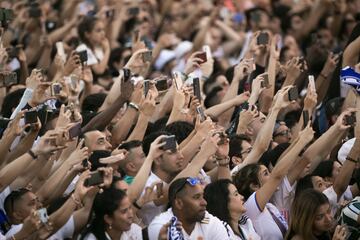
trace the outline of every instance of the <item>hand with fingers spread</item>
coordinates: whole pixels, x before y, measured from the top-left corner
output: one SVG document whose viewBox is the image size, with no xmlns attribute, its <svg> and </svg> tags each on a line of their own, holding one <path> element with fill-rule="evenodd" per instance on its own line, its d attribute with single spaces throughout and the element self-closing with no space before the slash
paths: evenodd
<svg viewBox="0 0 360 240">
<path fill-rule="evenodd" d="M 162 135 L 158 137 L 151 143 L 149 153 L 147 157 L 152 158 L 150 159 L 155 159 L 161 156 L 164 152 L 161 147 L 165 145 L 166 141 L 165 143 L 163 140 L 165 136 L 166 135 Z"/>
<path fill-rule="evenodd" d="M 187 60 L 186 65 L 184 71 L 185 74 L 187 75 L 194 71 L 196 69 L 200 68 L 200 62 L 202 62 L 202 59 L 198 58 L 197 55 L 198 55 L 202 52 L 198 51 L 196 52 L 194 52 Z"/>
<path fill-rule="evenodd" d="M 197 116 L 196 121 L 195 128 L 196 134 L 204 138 L 205 139 L 209 133 L 211 131 L 215 129 L 215 126 L 210 117 L 206 117 L 208 118 L 204 121 L 202 123 L 200 120 L 200 116 Z"/>
<path fill-rule="evenodd" d="M 292 84 L 301 74 L 303 70 L 303 67 L 301 58 L 297 57 L 294 57 L 286 63 L 285 69 L 286 75 L 287 78 L 291 78 L 292 80 L 293 81 L 289 83 Z M 303 65 L 306 66 L 306 65 L 307 64 Z"/>
<path fill-rule="evenodd" d="M 346 117 L 350 116 L 351 115 L 356 112 L 356 109 L 352 108 L 348 108 L 339 115 L 335 123 L 339 130 L 346 130 L 350 128 L 352 126 L 350 125 L 346 125 Z"/>
<path fill-rule="evenodd" d="M 78 201 L 82 201 L 87 193 L 88 192 L 94 188 L 94 186 L 86 187 L 85 184 L 84 185 L 86 179 L 90 178 L 90 171 L 88 170 L 86 171 L 85 171 L 81 174 L 77 183 L 76 184 L 75 190 L 73 194 L 74 198 Z"/>
<path fill-rule="evenodd" d="M 249 105 L 249 108 L 246 110 L 242 110 L 240 113 L 239 120 L 237 128 L 239 131 L 242 130 L 244 130 L 240 132 L 244 133 L 251 122 L 257 117 L 259 113 L 256 107 L 252 105 Z"/>
<path fill-rule="evenodd" d="M 57 135 L 58 134 L 53 131 L 47 131 L 45 135 L 42 136 L 35 146 L 31 149 L 33 153 L 37 156 L 41 155 L 45 155 L 46 156 L 54 153 L 65 148 L 64 146 L 57 146 L 53 143 L 56 141 Z"/>
<path fill-rule="evenodd" d="M 147 66 L 143 61 L 142 54 L 150 50 L 147 49 L 145 48 L 142 49 L 140 49 L 133 53 L 128 61 L 124 67 L 125 68 L 130 69 L 132 73 L 137 74 L 144 75 L 146 74 L 139 74 L 143 72 L 144 72 L 144 67 L 146 71 Z"/>
<path fill-rule="evenodd" d="M 288 94 L 289 90 L 294 86 L 288 86 L 279 90 L 275 96 L 274 95 L 273 108 L 276 110 L 281 110 L 281 109 L 286 107 L 292 103 L 293 102 L 290 102 L 288 98 Z"/>
<path fill-rule="evenodd" d="M 71 122 L 71 118 L 72 114 L 70 110 L 66 108 L 64 104 L 62 104 L 60 108 L 59 116 L 57 121 L 56 124 L 55 129 L 58 128 L 63 128 L 70 124 Z"/>
<path fill-rule="evenodd" d="M 333 235 L 332 240 L 343 240 L 347 239 L 346 237 L 348 232 L 346 226 L 347 225 L 337 225 L 335 229 L 335 231 Z"/>
<path fill-rule="evenodd" d="M 149 89 L 149 92 L 145 98 L 144 94 L 143 97 L 139 107 L 139 110 L 140 112 L 148 117 L 150 117 L 154 114 L 156 107 L 156 103 L 155 99 Z"/>
<path fill-rule="evenodd" d="M 251 74 L 251 72 L 255 70 L 255 63 L 253 58 L 246 58 L 244 59 L 238 63 L 234 69 L 234 79 L 238 81 L 242 80 L 244 77 L 250 74 Z"/>
<path fill-rule="evenodd" d="M 64 76 L 68 76 L 76 69 L 80 67 L 81 67 L 81 61 L 79 56 L 77 52 L 76 51 L 72 51 L 69 58 L 66 62 L 64 66 Z"/>
<path fill-rule="evenodd" d="M 50 95 L 48 90 L 51 85 L 51 84 L 46 82 L 42 82 L 37 86 L 32 95 L 32 97 L 29 101 L 28 103 L 31 107 L 35 107 L 51 99 L 55 99 L 55 97 Z"/>
<path fill-rule="evenodd" d="M 103 175 L 103 180 L 104 180 L 102 184 L 99 185 L 99 187 L 105 188 L 109 188 L 111 185 L 113 177 L 113 168 L 109 167 L 101 167 L 97 169 L 99 170 L 97 171 L 103 172 L 102 177 Z"/>
<path fill-rule="evenodd" d="M 334 70 L 335 70 L 340 58 L 340 56 L 339 54 L 335 54 L 332 52 L 331 51 L 328 55 L 327 59 L 323 68 L 321 72 L 322 75 L 327 77 L 332 74 Z"/>
</svg>

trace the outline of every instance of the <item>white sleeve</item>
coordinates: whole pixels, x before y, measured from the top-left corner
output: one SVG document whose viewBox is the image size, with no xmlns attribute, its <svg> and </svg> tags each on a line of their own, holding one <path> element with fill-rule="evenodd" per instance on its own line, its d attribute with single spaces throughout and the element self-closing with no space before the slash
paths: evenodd
<svg viewBox="0 0 360 240">
<path fill-rule="evenodd" d="M 210 231 L 208 232 L 207 237 L 206 239 L 215 240 L 222 239 L 226 240 L 228 239 L 230 240 L 228 233 L 225 227 L 221 221 L 218 218 L 214 217 L 210 227 Z"/>
<path fill-rule="evenodd" d="M 72 238 L 73 234 L 74 234 L 75 228 L 74 216 L 72 214 L 71 216 L 67 222 L 66 222 L 64 226 L 63 226 L 54 234 L 58 240 L 59 239 Z"/>
<path fill-rule="evenodd" d="M 13 112 L 10 118 L 10 119 L 14 119 L 18 112 L 19 112 L 25 107 L 27 103 L 32 97 L 33 90 L 29 88 L 26 88 L 24 93 L 20 101 L 20 102 L 16 108 Z"/>
<path fill-rule="evenodd" d="M 250 196 L 244 204 L 247 210 L 246 209 L 246 214 L 252 221 L 256 219 L 262 212 L 256 200 L 256 192 Z"/>
<path fill-rule="evenodd" d="M 0 240 L 6 240 L 5 236 L 0 233 Z"/>
<path fill-rule="evenodd" d="M 158 238 L 160 230 L 163 226 L 164 225 L 160 222 L 151 222 L 149 226 L 148 227 L 148 232 L 149 240 L 158 240 Z"/>
</svg>

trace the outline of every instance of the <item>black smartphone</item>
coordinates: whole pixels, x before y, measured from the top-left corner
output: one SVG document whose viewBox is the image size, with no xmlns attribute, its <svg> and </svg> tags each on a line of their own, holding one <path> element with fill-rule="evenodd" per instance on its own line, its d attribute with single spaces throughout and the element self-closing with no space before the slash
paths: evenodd
<svg viewBox="0 0 360 240">
<path fill-rule="evenodd" d="M 356 122 L 356 117 L 355 113 L 350 114 L 352 115 L 346 115 L 344 119 L 345 121 L 345 125 L 355 126 Z"/>
<path fill-rule="evenodd" d="M 152 60 L 152 51 L 149 51 L 142 53 L 142 58 L 144 63 L 147 62 L 151 62 Z"/>
<path fill-rule="evenodd" d="M 129 15 L 134 16 L 138 15 L 140 11 L 141 10 L 137 7 L 131 7 L 133 8 L 129 8 L 128 11 Z"/>
<path fill-rule="evenodd" d="M 162 148 L 165 152 L 167 150 L 176 151 L 177 147 L 175 136 L 176 135 L 172 135 L 170 136 L 166 136 L 163 141 L 165 142 L 165 145 L 162 146 Z"/>
<path fill-rule="evenodd" d="M 264 32 L 261 32 L 257 38 L 257 45 L 264 45 L 268 44 L 269 40 L 269 36 L 268 33 Z"/>
<path fill-rule="evenodd" d="M 8 118 L 0 117 L 0 129 L 6 129 L 8 125 L 11 120 Z"/>
<path fill-rule="evenodd" d="M 51 95 L 54 96 L 55 96 L 59 95 L 62 89 L 62 85 L 59 83 L 53 83 L 51 86 Z"/>
<path fill-rule="evenodd" d="M 199 78 L 193 78 L 193 89 L 195 97 L 201 102 L 202 99 L 201 98 L 200 83 L 200 82 Z"/>
<path fill-rule="evenodd" d="M 37 123 L 38 119 L 38 114 L 36 110 L 32 110 L 25 112 L 24 116 L 25 118 L 25 124 L 30 124 Z"/>
<path fill-rule="evenodd" d="M 89 166 L 88 159 L 84 159 L 82 162 L 82 166 L 85 168 L 87 168 Z"/>
<path fill-rule="evenodd" d="M 87 61 L 88 59 L 87 51 L 85 50 L 78 52 L 77 53 L 80 59 L 81 63 L 83 63 Z"/>
<path fill-rule="evenodd" d="M 103 183 L 104 181 L 103 176 L 103 172 L 99 171 L 97 171 L 93 173 L 92 172 L 90 178 L 86 179 L 84 183 L 85 186 L 88 187 L 92 186 L 96 186 Z"/>
<path fill-rule="evenodd" d="M 307 125 L 310 119 L 309 118 L 309 112 L 306 110 L 304 110 L 303 113 L 303 124 L 304 128 L 303 126 L 304 129 Z"/>
<path fill-rule="evenodd" d="M 293 101 L 298 99 L 299 95 L 298 92 L 298 88 L 295 86 L 291 88 L 288 92 L 288 97 L 289 101 Z"/>
<path fill-rule="evenodd" d="M 162 79 L 156 81 L 156 85 L 155 85 L 158 91 L 164 91 L 168 89 L 168 85 L 167 80 L 166 78 Z"/>
<path fill-rule="evenodd" d="M 150 81 L 148 80 L 146 80 L 142 83 L 144 83 L 144 96 L 146 97 L 150 88 Z"/>
<path fill-rule="evenodd" d="M 206 52 L 203 52 L 196 55 L 196 57 L 200 59 L 201 59 L 201 63 L 200 61 L 199 64 L 205 63 L 207 61 L 207 57 Z"/>
<path fill-rule="evenodd" d="M 261 76 L 263 77 L 263 81 L 261 83 L 261 87 L 264 88 L 264 87 L 267 88 L 269 87 L 269 83 L 268 74 Z"/>
<path fill-rule="evenodd" d="M 198 106 L 197 105 L 196 110 L 200 117 L 200 122 L 202 122 L 206 120 L 206 116 L 204 112 L 202 107 L 201 106 Z"/>
<path fill-rule="evenodd" d="M 123 67 L 123 72 L 124 82 L 128 82 L 126 81 L 130 80 L 131 76 L 131 72 L 130 69 L 124 68 Z"/>
<path fill-rule="evenodd" d="M 18 84 L 17 75 L 17 73 L 16 72 L 13 72 L 9 73 L 9 74 L 5 76 L 4 81 L 4 85 L 7 87 Z"/>
<path fill-rule="evenodd" d="M 81 122 L 77 123 L 69 129 L 69 138 L 72 139 L 79 136 L 81 133 L 81 123 L 79 123 Z"/>
</svg>

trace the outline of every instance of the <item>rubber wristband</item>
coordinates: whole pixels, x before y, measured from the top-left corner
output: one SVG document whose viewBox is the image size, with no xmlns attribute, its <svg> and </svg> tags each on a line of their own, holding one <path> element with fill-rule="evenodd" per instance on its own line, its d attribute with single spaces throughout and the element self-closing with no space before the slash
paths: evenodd
<svg viewBox="0 0 360 240">
<path fill-rule="evenodd" d="M 143 207 L 141 207 L 137 204 L 136 199 L 133 203 L 133 206 L 139 210 L 143 209 L 141 208 Z"/>
<path fill-rule="evenodd" d="M 29 150 L 28 153 L 35 161 L 37 159 L 37 155 L 31 150 Z"/>
<path fill-rule="evenodd" d="M 346 160 L 350 161 L 354 163 L 358 163 L 359 162 L 354 159 L 350 157 L 346 157 Z"/>
</svg>

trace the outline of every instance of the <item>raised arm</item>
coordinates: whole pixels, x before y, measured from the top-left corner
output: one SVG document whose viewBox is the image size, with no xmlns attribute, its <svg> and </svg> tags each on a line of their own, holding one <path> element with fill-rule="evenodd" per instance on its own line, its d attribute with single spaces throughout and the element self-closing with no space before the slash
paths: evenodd
<svg viewBox="0 0 360 240">
<path fill-rule="evenodd" d="M 294 161 L 306 145 L 313 139 L 314 133 L 313 129 L 310 127 L 310 123 L 299 135 L 299 140 L 295 142 L 293 147 L 291 147 L 290 151 L 279 160 L 275 167 L 271 172 L 269 180 L 262 186 L 260 188 L 256 193 L 256 199 L 259 206 L 261 210 L 265 210 L 265 205 L 267 204 L 271 197 L 278 187 L 282 180 L 287 174 Z"/>
<path fill-rule="evenodd" d="M 346 47 L 344 52 L 343 55 L 342 67 L 351 66 L 349 67 L 354 67 L 358 62 L 358 57 L 360 53 L 360 36 L 359 36 Z"/>
</svg>

